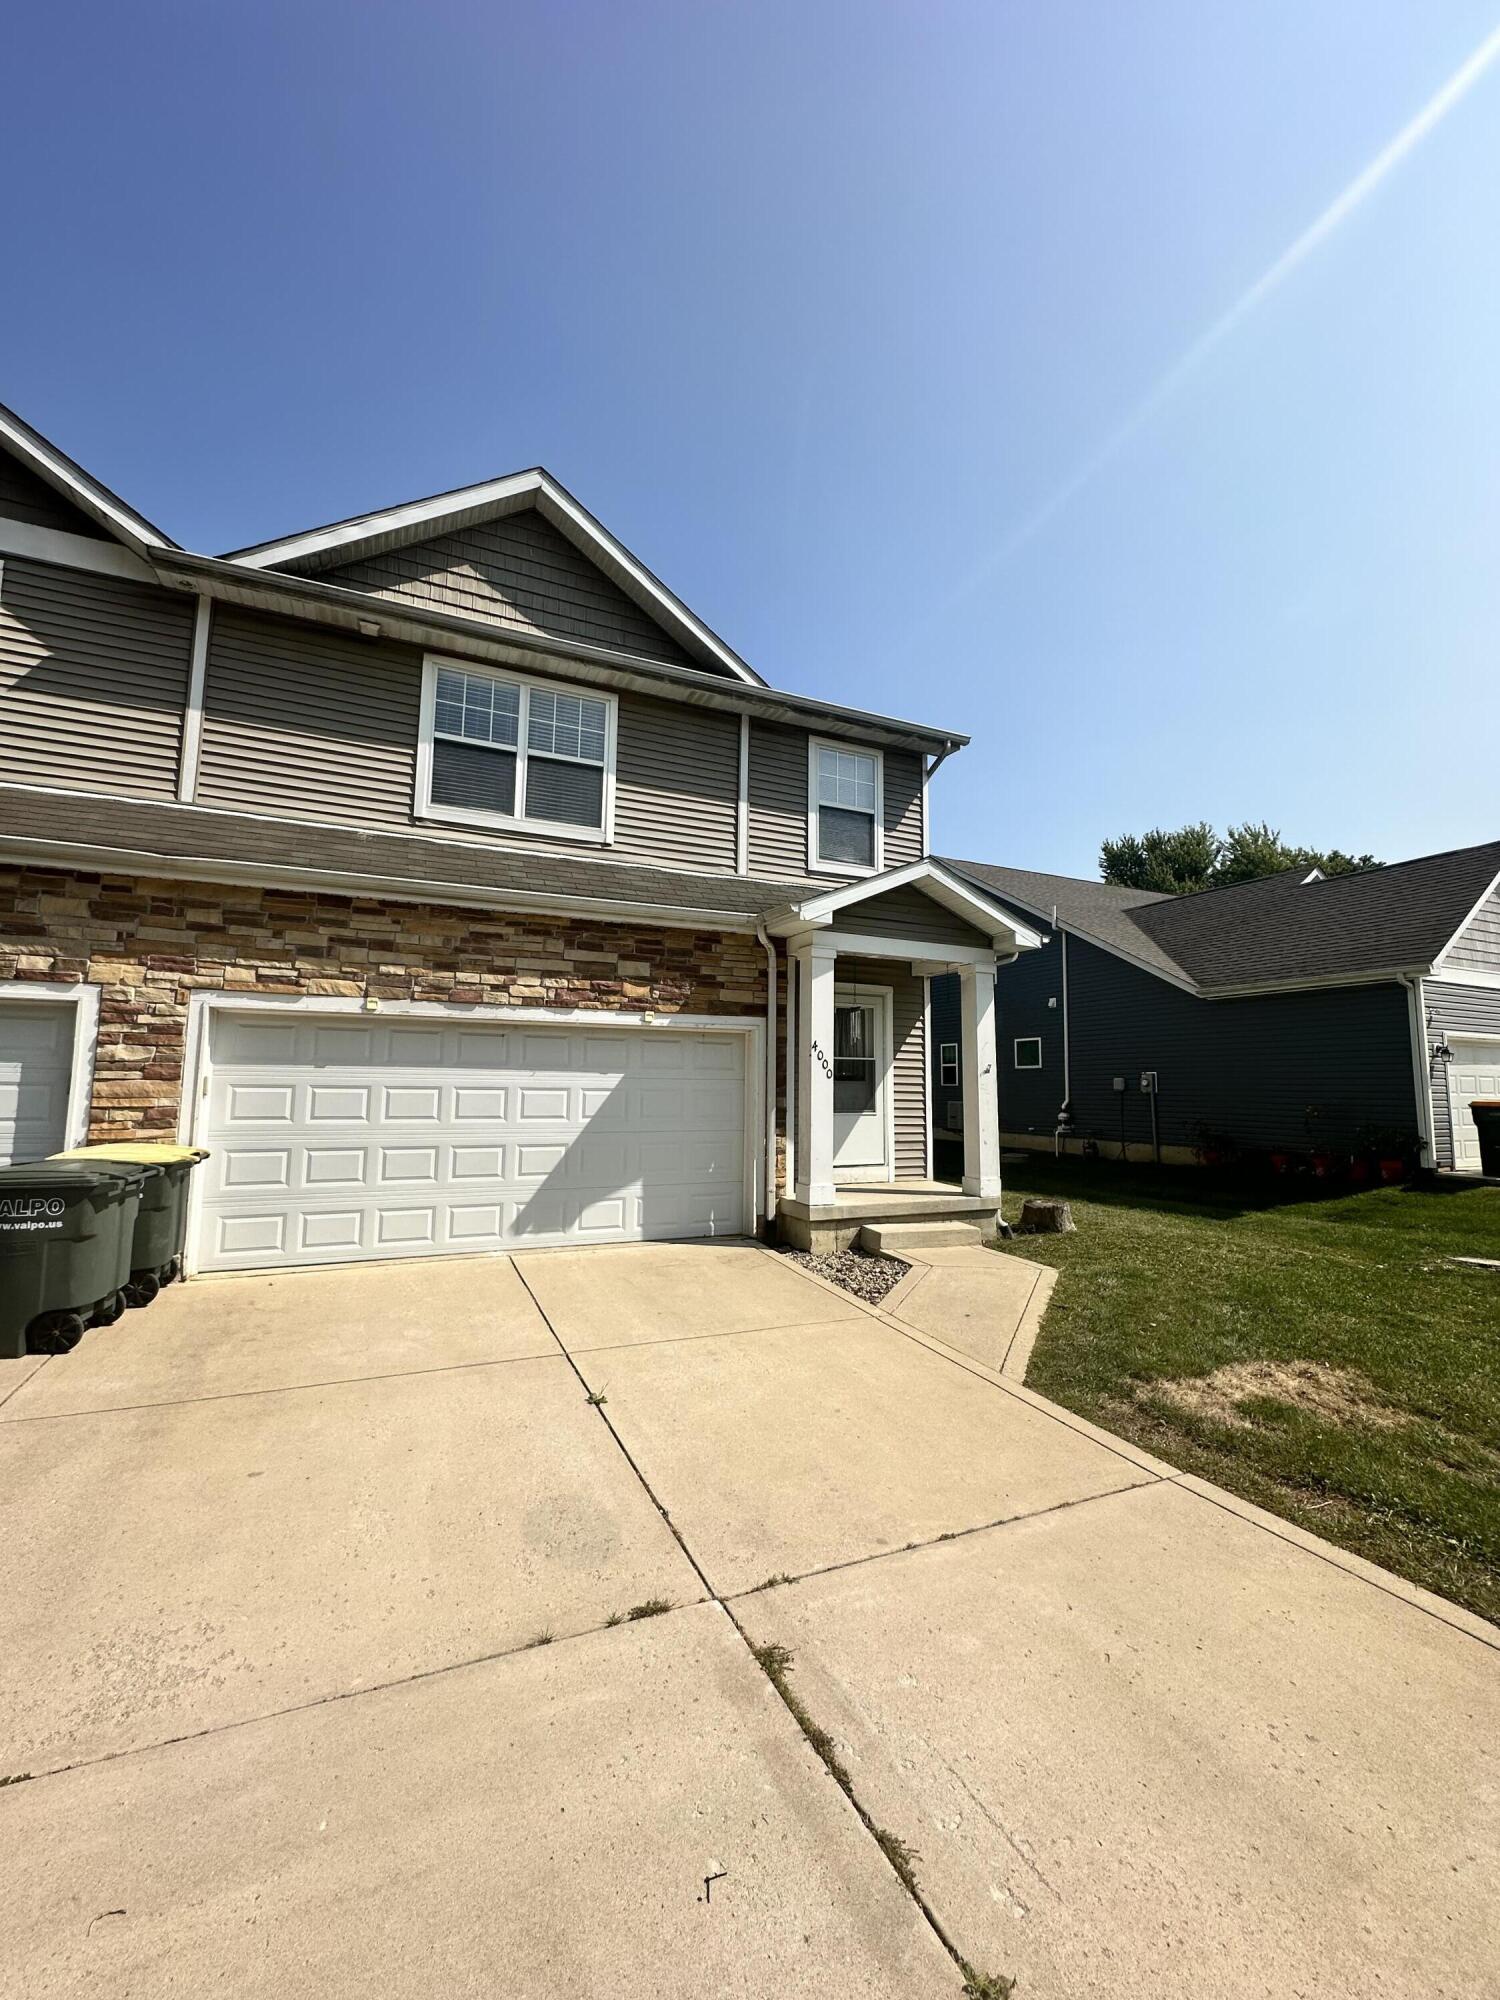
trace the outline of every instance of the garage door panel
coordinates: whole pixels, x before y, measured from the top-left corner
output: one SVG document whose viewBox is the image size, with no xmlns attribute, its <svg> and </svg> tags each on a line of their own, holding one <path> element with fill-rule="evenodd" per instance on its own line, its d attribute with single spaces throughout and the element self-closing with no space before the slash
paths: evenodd
<svg viewBox="0 0 1500 2000">
<path fill-rule="evenodd" d="M 200 1259 L 206 1267 L 246 1269 L 280 1261 L 309 1263 L 497 1249 L 514 1240 L 530 1245 L 740 1232 L 744 1228 L 744 1050 L 739 1035 L 566 1029 L 503 1031 L 375 1025 L 264 1024 L 226 1015 L 214 1023 Z"/>
<path fill-rule="evenodd" d="M 28 1002 L 0 1002 L 0 1164 L 44 1158 L 65 1144 L 76 1009 L 67 1004 L 56 1005 Z"/>
<path fill-rule="evenodd" d="M 1500 1097 L 1500 1043 L 1487 1043 L 1449 1036 L 1452 1053 L 1448 1066 L 1448 1084 L 1452 1121 L 1455 1167 L 1479 1173 L 1481 1166 L 1478 1132 L 1470 1108 L 1473 1098 Z"/>
</svg>

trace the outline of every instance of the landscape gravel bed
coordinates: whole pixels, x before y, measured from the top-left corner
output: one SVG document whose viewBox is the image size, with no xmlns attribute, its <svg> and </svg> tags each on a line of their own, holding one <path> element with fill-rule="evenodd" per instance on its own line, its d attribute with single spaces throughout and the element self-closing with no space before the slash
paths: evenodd
<svg viewBox="0 0 1500 2000">
<path fill-rule="evenodd" d="M 891 1256 L 869 1254 L 851 1248 L 820 1255 L 805 1251 L 787 1249 L 782 1252 L 789 1260 L 838 1285 L 866 1303 L 874 1304 L 882 1300 L 911 1267 L 905 1261 Z"/>
</svg>

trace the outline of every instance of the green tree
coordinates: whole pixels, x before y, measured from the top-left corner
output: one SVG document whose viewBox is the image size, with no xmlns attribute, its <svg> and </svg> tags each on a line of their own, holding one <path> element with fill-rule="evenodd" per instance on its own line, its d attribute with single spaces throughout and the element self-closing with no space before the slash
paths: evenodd
<svg viewBox="0 0 1500 2000">
<path fill-rule="evenodd" d="M 1339 850 L 1322 851 L 1289 845 L 1266 822 L 1231 826 L 1222 839 L 1206 821 L 1173 830 L 1154 829 L 1143 835 L 1125 835 L 1101 844 L 1100 873 L 1106 883 L 1169 894 L 1192 893 L 1202 889 L 1264 877 L 1291 868 L 1319 869 L 1325 876 L 1348 873 L 1382 865 L 1370 854 L 1354 856 Z"/>
<path fill-rule="evenodd" d="M 1208 886 L 1223 844 L 1207 822 L 1171 831 L 1156 828 L 1141 836 L 1127 834 L 1102 844 L 1100 856 L 1101 876 L 1106 883 L 1169 894 L 1188 893 Z"/>
</svg>

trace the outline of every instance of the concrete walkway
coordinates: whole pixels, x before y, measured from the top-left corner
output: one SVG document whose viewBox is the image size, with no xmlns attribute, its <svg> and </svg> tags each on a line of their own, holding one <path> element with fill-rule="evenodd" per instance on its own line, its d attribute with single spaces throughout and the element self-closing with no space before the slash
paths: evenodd
<svg viewBox="0 0 1500 2000">
<path fill-rule="evenodd" d="M 900 1252 L 912 1267 L 881 1303 L 885 1313 L 915 1331 L 930 1334 L 1021 1383 L 1058 1275 L 1054 1268 L 976 1245 Z"/>
<path fill-rule="evenodd" d="M 1183 1475 L 1050 1405 L 1003 1373 L 1037 1293 L 1019 1261 L 981 1252 L 1009 1286 L 998 1329 L 985 1318 L 986 1268 L 946 1258 L 874 1312 L 757 1246 L 660 1246 L 233 1280 L 186 1286 L 46 1364 L 0 1362 L 0 1776 L 0 1830 L 25 1867 L 0 1909 L 0 1960 L 26 1995 L 194 1992 L 959 1996 L 955 1950 L 1033 1996 L 1476 1996 L 1492 1992 L 1500 1634 L 1462 1612 Z M 847 1768 L 859 1811 L 832 1780 L 750 1652 L 751 1641 L 791 1652 L 790 1683 Z M 898 1883 L 872 1826 L 916 1849 L 920 1902 Z"/>
</svg>

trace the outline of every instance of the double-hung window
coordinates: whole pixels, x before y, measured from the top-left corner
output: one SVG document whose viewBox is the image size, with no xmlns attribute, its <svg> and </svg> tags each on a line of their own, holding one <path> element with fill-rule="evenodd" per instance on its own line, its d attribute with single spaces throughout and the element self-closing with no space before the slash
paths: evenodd
<svg viewBox="0 0 1500 2000">
<path fill-rule="evenodd" d="M 815 740 L 810 743 L 809 863 L 817 871 L 844 874 L 876 873 L 882 865 L 882 760 L 879 754 Z"/>
<path fill-rule="evenodd" d="M 946 1042 L 940 1044 L 939 1057 L 939 1082 L 941 1087 L 956 1087 L 960 1081 L 959 1054 L 959 1044 Z"/>
<path fill-rule="evenodd" d="M 614 744 L 615 704 L 612 700 L 467 665 L 428 660 L 417 808 L 420 816 L 601 840 L 607 838 Z"/>
</svg>

